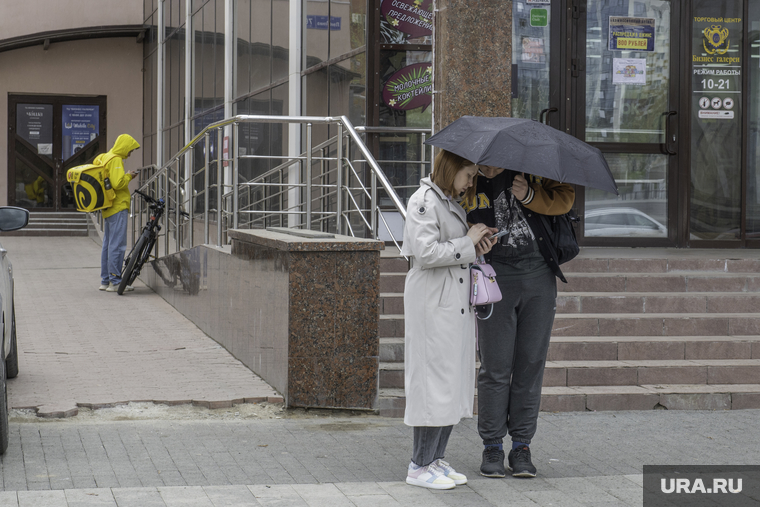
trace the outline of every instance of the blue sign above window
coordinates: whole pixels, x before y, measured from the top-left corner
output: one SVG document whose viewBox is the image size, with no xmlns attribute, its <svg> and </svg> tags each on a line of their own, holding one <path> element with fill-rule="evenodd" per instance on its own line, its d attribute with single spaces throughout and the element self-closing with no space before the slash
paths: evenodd
<svg viewBox="0 0 760 507">
<path fill-rule="evenodd" d="M 307 29 L 328 30 L 328 16 L 307 15 Z M 333 31 L 337 31 L 341 29 L 341 17 L 330 16 L 329 29 Z"/>
</svg>

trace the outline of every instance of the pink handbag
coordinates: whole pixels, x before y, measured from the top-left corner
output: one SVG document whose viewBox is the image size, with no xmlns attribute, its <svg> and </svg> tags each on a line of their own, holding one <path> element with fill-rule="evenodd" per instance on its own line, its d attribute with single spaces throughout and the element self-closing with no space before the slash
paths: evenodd
<svg viewBox="0 0 760 507">
<path fill-rule="evenodd" d="M 496 278 L 495 272 L 491 265 L 484 263 L 476 263 L 471 266 L 470 271 L 471 285 L 470 302 L 471 306 L 476 306 L 491 305 L 489 315 L 481 319 L 478 315 L 479 319 L 483 320 L 487 319 L 492 315 L 493 309 L 493 304 L 501 300 L 502 296 Z"/>
</svg>

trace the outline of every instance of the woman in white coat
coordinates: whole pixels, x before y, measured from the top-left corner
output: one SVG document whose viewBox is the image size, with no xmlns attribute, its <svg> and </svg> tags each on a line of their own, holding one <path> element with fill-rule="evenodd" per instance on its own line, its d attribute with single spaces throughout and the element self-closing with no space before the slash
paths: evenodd
<svg viewBox="0 0 760 507">
<path fill-rule="evenodd" d="M 405 384 L 406 400 L 405 423 L 414 427 L 413 453 L 406 480 L 408 484 L 436 489 L 448 489 L 467 482 L 467 478 L 453 469 L 443 458 L 453 425 L 465 417 L 472 417 L 475 379 L 475 340 L 476 318 L 469 304 L 469 266 L 478 256 L 488 252 L 495 241 L 485 238 L 497 231 L 480 224 L 468 227 L 465 212 L 456 199 L 474 193 L 477 165 L 447 151 L 443 151 L 436 157 L 432 177 L 421 179 L 421 187 L 409 198 L 402 253 L 412 258 L 411 268 L 407 275 L 404 296 L 405 320 Z"/>
</svg>

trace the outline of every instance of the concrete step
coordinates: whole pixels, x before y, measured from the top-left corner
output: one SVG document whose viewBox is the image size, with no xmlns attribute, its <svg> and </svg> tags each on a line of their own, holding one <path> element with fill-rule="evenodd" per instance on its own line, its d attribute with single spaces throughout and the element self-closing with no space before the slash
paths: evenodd
<svg viewBox="0 0 760 507">
<path fill-rule="evenodd" d="M 381 272 L 388 273 L 401 273 L 405 274 L 408 270 L 408 262 L 405 258 L 401 257 L 387 257 L 381 256 L 380 261 L 380 268 Z"/>
<path fill-rule="evenodd" d="M 660 314 L 558 314 L 555 318 L 552 336 L 707 336 L 740 336 L 760 334 L 760 313 L 734 313 L 694 314 L 666 313 Z"/>
<path fill-rule="evenodd" d="M 760 408 L 760 385 L 755 384 L 701 385 L 658 384 L 638 386 L 601 386 L 543 387 L 540 410 L 544 412 L 595 411 L 647 410 L 657 409 L 666 410 L 723 410 L 756 409 Z M 402 418 L 406 403 L 404 389 L 394 388 L 388 389 L 381 388 L 379 392 L 378 407 L 380 416 Z M 477 415 L 477 390 L 476 388 L 474 407 L 474 411 Z"/>
<path fill-rule="evenodd" d="M 683 336 L 663 337 L 641 336 L 618 336 L 614 337 L 602 336 L 552 336 L 547 357 L 548 361 L 588 361 L 645 360 L 760 359 L 760 336 Z M 384 345 L 381 339 L 381 350 Z"/>
<path fill-rule="evenodd" d="M 381 270 L 379 282 L 379 289 L 381 293 L 402 293 L 403 295 L 404 290 L 406 273 L 384 272 Z"/>
<path fill-rule="evenodd" d="M 552 336 L 600 336 L 604 337 L 625 336 L 736 336 L 760 335 L 760 313 L 718 313 L 684 314 L 680 313 L 650 314 L 633 314 L 611 313 L 609 314 L 557 314 L 554 321 Z M 404 314 L 380 314 L 379 338 L 404 337 Z"/>
<path fill-rule="evenodd" d="M 633 386 L 655 384 L 760 384 L 760 359 L 736 359 L 734 360 L 641 360 L 619 361 L 547 361 L 543 381 L 543 387 L 606 386 Z M 379 388 L 404 388 L 404 363 L 381 363 L 379 369 Z"/>
<path fill-rule="evenodd" d="M 80 228 L 78 229 L 66 228 L 62 229 L 44 228 L 25 228 L 14 231 L 8 231 L 0 233 L 0 236 L 88 236 L 88 230 Z"/>
<path fill-rule="evenodd" d="M 602 313 L 687 313 L 692 314 L 737 312 L 752 313 L 760 309 L 760 292 L 736 292 L 732 293 L 696 292 L 692 293 L 688 292 L 664 293 L 650 292 L 614 294 L 595 292 L 591 293 L 559 293 L 557 299 L 557 314 Z M 380 293 L 380 314 L 403 314 L 403 293 L 389 293 Z"/>
<path fill-rule="evenodd" d="M 627 336 L 612 337 L 586 336 L 572 337 L 552 336 L 546 360 L 553 361 L 677 360 L 724 359 L 760 359 L 760 336 L 677 336 L 673 337 Z M 401 336 L 393 338 L 380 338 L 379 356 L 382 363 L 404 363 L 404 340 Z"/>
<path fill-rule="evenodd" d="M 663 384 L 760 384 L 760 359 L 735 359 L 733 360 L 641 360 L 619 361 L 547 361 L 545 369 L 543 385 L 549 387 L 638 385 Z"/>
<path fill-rule="evenodd" d="M 44 212 L 34 211 L 30 211 L 30 219 L 39 217 L 54 218 L 61 218 L 65 219 L 69 218 L 78 219 L 84 217 L 88 217 L 88 214 L 86 213 L 76 211 Z"/>
<path fill-rule="evenodd" d="M 760 292 L 732 293 L 699 292 L 671 293 L 659 293 L 653 292 L 616 294 L 602 293 L 562 293 L 557 296 L 557 314 L 578 313 L 718 313 L 734 312 L 751 313 L 760 310 Z M 391 299 L 390 293 L 387 297 Z"/>
<path fill-rule="evenodd" d="M 88 224 L 86 221 L 74 223 L 75 222 L 56 222 L 40 221 L 35 223 L 30 222 L 25 229 L 88 229 Z"/>
<path fill-rule="evenodd" d="M 679 292 L 760 292 L 760 275 L 747 273 L 727 273 L 717 272 L 711 273 L 701 271 L 689 273 L 677 273 L 671 272 L 658 274 L 646 273 L 579 273 L 567 277 L 568 283 L 557 283 L 558 292 L 613 292 L 617 293 L 666 292 L 670 293 Z"/>
<path fill-rule="evenodd" d="M 745 252 L 733 252 L 722 258 L 711 252 L 692 250 L 685 254 L 674 253 L 672 257 L 632 258 L 625 255 L 618 257 L 604 257 L 600 258 L 590 257 L 593 253 L 590 248 L 582 248 L 579 257 L 560 267 L 565 274 L 588 273 L 660 273 L 702 271 L 732 273 L 756 273 L 760 271 L 760 260 Z M 746 258 L 728 258 L 738 257 L 740 253 Z"/>
</svg>

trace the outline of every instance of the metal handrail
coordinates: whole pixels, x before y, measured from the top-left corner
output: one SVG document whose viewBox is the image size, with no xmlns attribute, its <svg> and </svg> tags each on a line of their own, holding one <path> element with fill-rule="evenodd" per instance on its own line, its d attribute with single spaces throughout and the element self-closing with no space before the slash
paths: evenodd
<svg viewBox="0 0 760 507">
<path fill-rule="evenodd" d="M 363 135 L 388 132 L 428 136 L 431 129 L 383 127 L 354 127 L 346 116 L 325 117 L 303 116 L 239 115 L 209 124 L 162 166 L 150 165 L 140 170 L 153 170 L 140 186 L 140 190 L 165 199 L 168 208 L 162 222 L 163 250 L 170 254 L 170 242 L 174 240 L 174 251 L 183 250 L 188 239 L 190 247 L 195 246 L 193 220 L 203 220 L 204 243 L 208 245 L 212 221 L 216 222 L 216 245 L 221 246 L 225 228 L 240 228 L 240 219 L 249 227 L 283 222 L 288 216 L 295 217 L 301 227 L 332 230 L 333 224 L 338 232 L 345 231 L 356 235 L 354 216 L 360 216 L 360 228 L 377 239 L 382 225 L 387 229 L 394 244 L 400 246 L 383 214 L 377 194 L 378 186 L 388 195 L 385 205 L 406 219 L 406 209 L 396 189 L 411 189 L 414 185 L 393 185 L 363 140 Z M 240 155 L 238 148 L 240 123 L 273 124 L 302 124 L 305 128 L 306 150 L 299 155 Z M 279 160 L 277 166 L 250 180 L 240 176 L 238 165 L 242 160 Z M 312 125 L 334 125 L 339 133 L 312 147 Z M 420 165 L 423 177 L 426 165 L 424 144 L 416 160 L 382 161 L 389 163 Z M 193 164 L 190 157 L 196 147 L 205 151 L 201 167 Z M 190 211 L 203 202 L 202 218 L 192 211 L 184 221 L 179 213 L 183 207 Z M 298 182 L 292 180 L 293 167 L 303 175 Z M 202 173 L 202 188 L 193 189 Z M 363 173 L 356 164 L 366 164 L 367 173 Z M 223 153 L 222 142 L 228 138 L 230 142 Z M 132 205 L 133 213 L 147 211 Z M 298 194 L 304 196 L 293 201 L 289 196 Z M 216 146 L 210 141 L 216 129 Z M 371 205 L 364 207 L 357 198 Z"/>
</svg>

